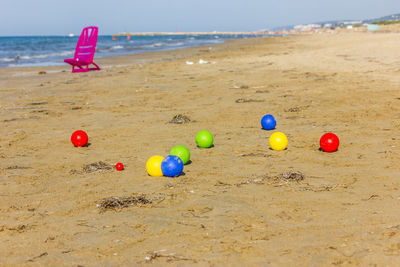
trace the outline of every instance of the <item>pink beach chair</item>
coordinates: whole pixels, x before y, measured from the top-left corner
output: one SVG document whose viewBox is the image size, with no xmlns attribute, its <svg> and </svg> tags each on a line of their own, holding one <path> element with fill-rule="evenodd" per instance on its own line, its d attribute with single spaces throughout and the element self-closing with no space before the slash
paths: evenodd
<svg viewBox="0 0 400 267">
<path fill-rule="evenodd" d="M 72 73 L 79 72 L 86 72 L 90 70 L 100 70 L 100 67 L 95 63 L 93 61 L 97 41 L 98 33 L 98 27 L 94 26 L 90 26 L 92 27 L 87 27 L 83 29 L 77 44 L 74 57 L 73 59 L 64 59 L 64 63 L 65 62 L 72 65 Z M 88 68 L 91 63 L 95 67 Z"/>
</svg>

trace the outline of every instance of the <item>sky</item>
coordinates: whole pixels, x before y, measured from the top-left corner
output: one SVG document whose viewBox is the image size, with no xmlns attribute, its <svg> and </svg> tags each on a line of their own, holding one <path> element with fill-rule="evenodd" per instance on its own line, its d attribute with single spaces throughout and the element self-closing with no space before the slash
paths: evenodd
<svg viewBox="0 0 400 267">
<path fill-rule="evenodd" d="M 400 0 L 274 0 L 140 0 L 67 0 L 1 0 L 0 11 L 0 36 L 39 35 L 65 35 L 70 33 L 79 34 L 83 27 L 94 25 L 99 26 L 99 34 L 110 35 L 120 32 L 162 32 L 219 31 L 253 31 L 263 29 L 270 29 L 281 26 L 310 23 L 330 20 L 353 19 L 370 19 L 392 14 L 400 13 Z"/>
</svg>

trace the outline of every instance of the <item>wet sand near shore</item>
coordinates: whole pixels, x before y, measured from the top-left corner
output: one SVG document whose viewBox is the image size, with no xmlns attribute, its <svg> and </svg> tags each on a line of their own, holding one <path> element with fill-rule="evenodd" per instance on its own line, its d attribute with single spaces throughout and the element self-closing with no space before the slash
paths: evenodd
<svg viewBox="0 0 400 267">
<path fill-rule="evenodd" d="M 113 266 L 153 265 L 158 266 L 327 266 L 398 266 L 400 262 L 400 171 L 400 90 L 400 33 L 342 33 L 335 34 L 232 40 L 226 44 L 94 60 L 104 69 L 87 73 L 71 74 L 70 66 L 0 69 L 0 261 L 2 265 Z M 184 175 L 174 178 L 148 176 L 145 169 L 146 160 L 153 155 L 166 155 L 174 145 L 186 145 L 191 153 L 191 164 L 184 166 Z M 326 153 L 319 151 L 319 138 L 326 132 L 335 132 L 341 141 L 338 152 Z M 269 150 L 268 137 L 277 130 L 287 134 L 289 145 L 285 151 Z M 214 134 L 214 148 L 197 149 L 194 139 L 199 130 L 208 130 Z M 70 141 L 72 131 L 83 129 L 89 134 L 89 147 L 75 148 Z M 260 118 L 269 112 L 278 120 L 276 130 L 261 130 Z M 102 209 L 102 202 L 113 197 L 130 199 L 131 206 L 112 209 L 112 204 Z M 182 114 L 191 120 L 181 124 L 170 123 L 174 116 Z M 126 170 L 118 172 L 111 165 L 123 161 Z M 208 63 L 199 65 L 200 58 Z"/>
</svg>

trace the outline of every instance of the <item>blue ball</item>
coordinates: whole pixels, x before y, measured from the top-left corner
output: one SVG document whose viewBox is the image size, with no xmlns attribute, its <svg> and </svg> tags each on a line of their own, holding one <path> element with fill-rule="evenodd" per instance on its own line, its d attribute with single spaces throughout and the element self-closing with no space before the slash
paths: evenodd
<svg viewBox="0 0 400 267">
<path fill-rule="evenodd" d="M 168 155 L 170 156 L 165 157 L 161 163 L 161 169 L 164 175 L 169 177 L 173 177 L 178 176 L 182 173 L 183 169 L 183 163 L 181 159 L 177 156 L 173 155 Z"/>
<path fill-rule="evenodd" d="M 275 129 L 276 125 L 276 121 L 274 117 L 272 115 L 268 114 L 264 116 L 263 117 L 261 120 L 261 124 L 263 129 L 267 130 L 271 130 Z"/>
</svg>

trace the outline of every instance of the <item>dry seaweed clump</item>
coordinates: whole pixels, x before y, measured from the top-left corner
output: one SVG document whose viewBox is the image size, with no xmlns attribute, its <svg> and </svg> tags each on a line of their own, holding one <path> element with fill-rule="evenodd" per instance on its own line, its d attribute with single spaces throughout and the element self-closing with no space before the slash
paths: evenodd
<svg viewBox="0 0 400 267">
<path fill-rule="evenodd" d="M 31 169 L 31 167 L 27 167 L 15 165 L 13 165 L 6 168 L 8 170 L 23 169 Z"/>
<path fill-rule="evenodd" d="M 257 102 L 264 102 L 264 100 L 256 99 L 245 99 L 239 98 L 241 99 L 238 99 L 234 102 L 238 103 L 242 103 Z"/>
<path fill-rule="evenodd" d="M 268 175 L 264 175 L 260 177 L 252 178 L 242 182 L 234 185 L 239 187 L 243 185 L 254 184 L 266 184 L 264 183 L 270 184 L 274 184 L 279 183 L 280 185 L 283 180 L 286 183 L 293 182 L 297 182 L 301 181 L 305 179 L 305 175 L 299 171 L 295 171 L 297 172 L 293 172 L 283 173 L 272 177 Z"/>
<path fill-rule="evenodd" d="M 103 213 L 104 212 L 108 210 L 116 210 L 132 206 L 133 206 L 150 204 L 154 202 L 152 200 L 147 198 L 143 195 L 139 195 L 141 196 L 120 197 L 122 198 L 116 197 L 111 197 L 103 200 L 98 204 L 97 205 Z"/>
<path fill-rule="evenodd" d="M 283 180 L 287 182 L 292 181 L 297 181 L 295 182 L 301 181 L 305 179 L 305 175 L 299 171 L 295 171 L 297 172 L 292 172 L 284 173 L 280 175 L 277 176 L 276 179 Z"/>
<path fill-rule="evenodd" d="M 169 121 L 169 123 L 178 124 L 182 124 L 191 122 L 191 119 L 187 116 L 180 114 L 176 115 L 175 115 L 172 120 Z"/>
<path fill-rule="evenodd" d="M 84 172 L 89 173 L 97 171 L 108 170 L 113 168 L 113 165 L 107 164 L 101 161 L 93 163 L 84 166 L 83 169 Z"/>
</svg>

